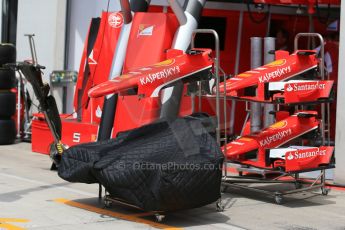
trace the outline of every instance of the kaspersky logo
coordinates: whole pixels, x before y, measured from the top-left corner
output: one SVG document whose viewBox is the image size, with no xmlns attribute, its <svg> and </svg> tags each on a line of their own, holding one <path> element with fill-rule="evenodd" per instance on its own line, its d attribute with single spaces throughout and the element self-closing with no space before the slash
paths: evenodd
<svg viewBox="0 0 345 230">
<path fill-rule="evenodd" d="M 148 74 L 148 76 L 140 78 L 140 81 L 141 85 L 144 85 L 155 82 L 156 81 L 164 78 L 168 78 L 175 75 L 179 74 L 181 71 L 178 65 L 173 67 L 167 68 L 157 72 L 156 73 Z"/>
<path fill-rule="evenodd" d="M 283 130 L 269 136 L 259 141 L 259 143 L 261 147 L 265 147 L 275 143 L 278 142 L 280 142 L 289 138 L 292 134 L 292 129 L 286 129 L 288 130 Z"/>
<path fill-rule="evenodd" d="M 260 83 L 264 83 L 268 82 L 273 81 L 277 78 L 280 78 L 285 75 L 291 72 L 291 66 L 286 66 L 288 67 L 277 68 L 275 71 L 269 72 L 259 77 L 259 81 Z"/>
</svg>

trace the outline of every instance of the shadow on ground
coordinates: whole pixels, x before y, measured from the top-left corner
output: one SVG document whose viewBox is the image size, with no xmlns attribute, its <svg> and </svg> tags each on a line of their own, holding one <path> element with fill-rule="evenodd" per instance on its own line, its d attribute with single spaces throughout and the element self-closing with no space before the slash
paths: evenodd
<svg viewBox="0 0 345 230">
<path fill-rule="evenodd" d="M 204 207 L 188 210 L 170 213 L 164 213 L 165 217 L 163 222 L 163 224 L 181 228 L 186 227 L 199 226 L 206 225 L 219 224 L 221 223 L 226 224 L 231 218 L 225 214 L 221 212 L 217 212 L 216 205 L 215 203 Z M 140 210 L 121 204 L 115 204 L 110 208 L 106 208 L 109 210 L 114 212 L 131 216 L 139 215 L 147 212 Z M 82 199 L 74 200 L 76 202 L 89 205 L 100 208 L 105 208 L 103 201 L 95 197 L 95 198 Z M 151 221 L 156 221 L 154 214 L 150 215 L 149 214 L 139 218 Z M 101 217 L 106 219 L 111 217 L 100 215 Z M 228 224 L 232 227 L 233 225 Z"/>
</svg>

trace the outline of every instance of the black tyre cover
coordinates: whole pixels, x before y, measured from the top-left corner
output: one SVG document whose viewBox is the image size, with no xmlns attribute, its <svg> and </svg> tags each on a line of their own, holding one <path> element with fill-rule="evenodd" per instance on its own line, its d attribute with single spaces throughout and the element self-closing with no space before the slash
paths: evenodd
<svg viewBox="0 0 345 230">
<path fill-rule="evenodd" d="M 4 64 L 11 63 L 15 63 L 16 61 L 16 47 L 12 44 L 6 43 L 2 43 L 4 44 L 0 44 L 0 66 L 1 68 Z"/>
<path fill-rule="evenodd" d="M 8 90 L 14 88 L 15 88 L 15 71 L 11 69 L 5 68 L 0 68 L 0 90 Z"/>
<path fill-rule="evenodd" d="M 174 211 L 199 207 L 215 202 L 220 197 L 221 169 L 224 157 L 215 139 L 205 128 L 203 124 L 211 124 L 212 122 L 205 122 L 206 118 L 199 118 L 189 117 L 176 119 L 175 121 L 161 121 L 132 130 L 121 134 L 115 139 L 72 147 L 63 153 L 58 173 L 60 177 L 70 182 L 93 183 L 101 183 L 112 196 L 147 211 Z"/>
<path fill-rule="evenodd" d="M 16 134 L 16 129 L 14 120 L 0 120 L 0 145 L 4 145 L 13 144 L 15 140 Z"/>
<path fill-rule="evenodd" d="M 8 91 L 4 91 L 6 92 L 0 92 L 0 119 L 9 119 L 15 114 L 16 108 L 16 94 L 12 92 Z"/>
</svg>

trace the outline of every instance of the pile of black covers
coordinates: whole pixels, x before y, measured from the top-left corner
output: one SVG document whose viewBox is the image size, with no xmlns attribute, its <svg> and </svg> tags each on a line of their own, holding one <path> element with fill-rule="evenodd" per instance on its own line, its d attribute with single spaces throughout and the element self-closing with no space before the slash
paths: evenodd
<svg viewBox="0 0 345 230">
<path fill-rule="evenodd" d="M 194 208 L 206 205 L 215 201 L 220 197 L 221 169 L 223 161 L 223 155 L 215 139 L 204 126 L 205 118 L 188 117 L 180 118 L 170 122 L 162 121 L 120 134 L 116 139 L 93 143 L 83 144 L 72 147 L 64 153 L 58 171 L 60 177 L 70 182 L 93 183 L 101 183 L 113 197 L 121 199 L 146 211 L 173 211 Z"/>
</svg>

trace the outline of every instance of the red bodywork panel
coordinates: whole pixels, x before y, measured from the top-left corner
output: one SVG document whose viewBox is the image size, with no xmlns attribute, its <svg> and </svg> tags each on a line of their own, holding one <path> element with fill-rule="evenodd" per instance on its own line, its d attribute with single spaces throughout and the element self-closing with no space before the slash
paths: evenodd
<svg viewBox="0 0 345 230">
<path fill-rule="evenodd" d="M 62 143 L 63 143 L 70 147 L 82 143 L 93 142 L 97 140 L 98 124 L 94 123 L 82 122 L 75 120 L 77 119 L 70 118 L 70 115 L 66 114 L 60 114 L 61 119 L 62 123 Z M 49 150 L 50 146 L 54 141 L 52 134 L 50 130 L 43 114 L 41 113 L 33 114 L 34 118 L 32 122 L 32 151 L 45 154 L 49 154 Z"/>
<path fill-rule="evenodd" d="M 334 147 L 330 146 L 320 146 L 322 147 L 317 147 L 311 148 L 301 149 L 288 152 L 285 155 L 285 171 L 288 172 L 303 171 L 305 170 L 318 168 L 323 166 L 327 166 L 330 164 L 334 151 Z"/>
<path fill-rule="evenodd" d="M 98 126 L 98 124 L 86 122 L 80 122 L 75 119 L 63 119 L 62 122 L 62 137 L 61 141 L 68 146 L 72 146 L 83 143 L 94 142 L 97 140 Z"/>
<path fill-rule="evenodd" d="M 79 70 L 78 78 L 74 98 L 74 106 L 75 110 L 81 109 L 82 111 L 83 122 L 91 122 L 95 121 L 99 122 L 99 119 L 95 120 L 92 120 L 94 112 L 98 107 L 103 108 L 103 100 L 95 101 L 91 107 L 87 92 L 92 87 L 108 80 L 111 69 L 113 57 L 116 50 L 117 41 L 118 41 L 123 23 L 123 20 L 114 25 L 114 18 L 122 18 L 122 14 L 118 12 L 102 12 L 102 15 L 98 33 L 94 46 L 90 55 L 86 58 L 88 45 L 85 41 L 84 49 Z M 82 88 L 84 77 L 84 73 L 86 62 L 89 62 L 90 73 L 81 101 L 82 108 L 77 108 L 78 104 L 78 91 Z"/>
<path fill-rule="evenodd" d="M 151 123 L 155 121 L 159 118 L 159 114 L 161 106 L 160 98 L 149 97 L 145 98 L 140 98 L 136 95 L 129 95 L 125 96 L 120 96 L 118 100 L 115 117 L 114 126 L 112 137 L 116 137 L 117 133 L 128 130 L 132 129 Z M 216 112 L 216 105 L 214 97 L 209 97 L 201 96 L 201 112 L 205 112 L 210 116 L 215 116 Z M 183 117 L 192 114 L 191 97 L 184 94 L 181 100 L 181 104 L 179 114 L 180 117 Z M 221 128 L 223 131 L 224 117 L 224 108 L 220 105 L 220 114 Z M 231 104 L 231 100 L 226 100 L 227 106 L 227 114 L 230 114 Z M 195 99 L 195 106 L 197 113 L 199 106 L 199 101 L 197 96 Z M 219 101 L 222 106 L 223 103 L 223 98 Z"/>
<path fill-rule="evenodd" d="M 220 92 L 222 93 L 225 91 L 228 96 L 237 97 L 245 97 L 245 89 L 249 87 L 256 87 L 260 84 L 271 82 L 284 81 L 306 71 L 317 67 L 318 61 L 315 51 L 309 50 L 305 51 L 299 50 L 283 59 L 279 59 L 273 62 L 268 64 L 240 74 L 234 77 L 227 80 L 225 90 L 223 85 L 220 86 Z M 303 52 L 315 53 L 311 55 L 302 55 Z"/>
<path fill-rule="evenodd" d="M 123 69 L 123 73 L 127 73 L 131 70 L 151 65 L 166 59 L 166 50 L 170 49 L 173 41 L 174 35 L 179 25 L 175 15 L 170 13 L 146 13 L 137 12 L 134 16 L 126 53 L 126 57 Z"/>
<path fill-rule="evenodd" d="M 45 120 L 45 118 L 43 114 L 37 113 L 38 114 L 33 114 L 33 116 L 31 128 L 32 135 L 31 140 L 32 145 L 31 146 L 32 151 L 35 152 L 45 154 L 49 154 L 49 150 L 50 146 L 54 141 L 51 130 L 50 130 L 48 125 Z"/>
<path fill-rule="evenodd" d="M 183 54 L 156 64 L 150 66 L 137 69 L 108 81 L 100 84 L 92 88 L 89 92 L 89 96 L 93 98 L 115 93 L 121 93 L 125 96 L 127 90 L 132 89 L 138 89 L 138 95 L 145 97 L 159 97 L 160 90 L 169 84 L 192 75 L 194 73 L 209 69 L 212 67 L 213 62 L 210 56 L 211 50 L 205 49 L 198 49 L 196 54 Z"/>
<path fill-rule="evenodd" d="M 266 149 L 276 148 L 302 135 L 318 128 L 320 122 L 314 117 L 300 117 L 296 114 L 274 124 L 258 133 L 244 136 L 231 142 L 226 145 L 226 151 L 224 146 L 223 151 L 228 160 L 241 163 L 242 164 L 246 164 L 262 168 L 271 168 L 271 166 L 266 164 Z M 302 111 L 305 113 L 316 116 L 318 114 L 313 111 Z M 249 154 L 255 155 L 253 157 L 247 155 Z"/>
</svg>

